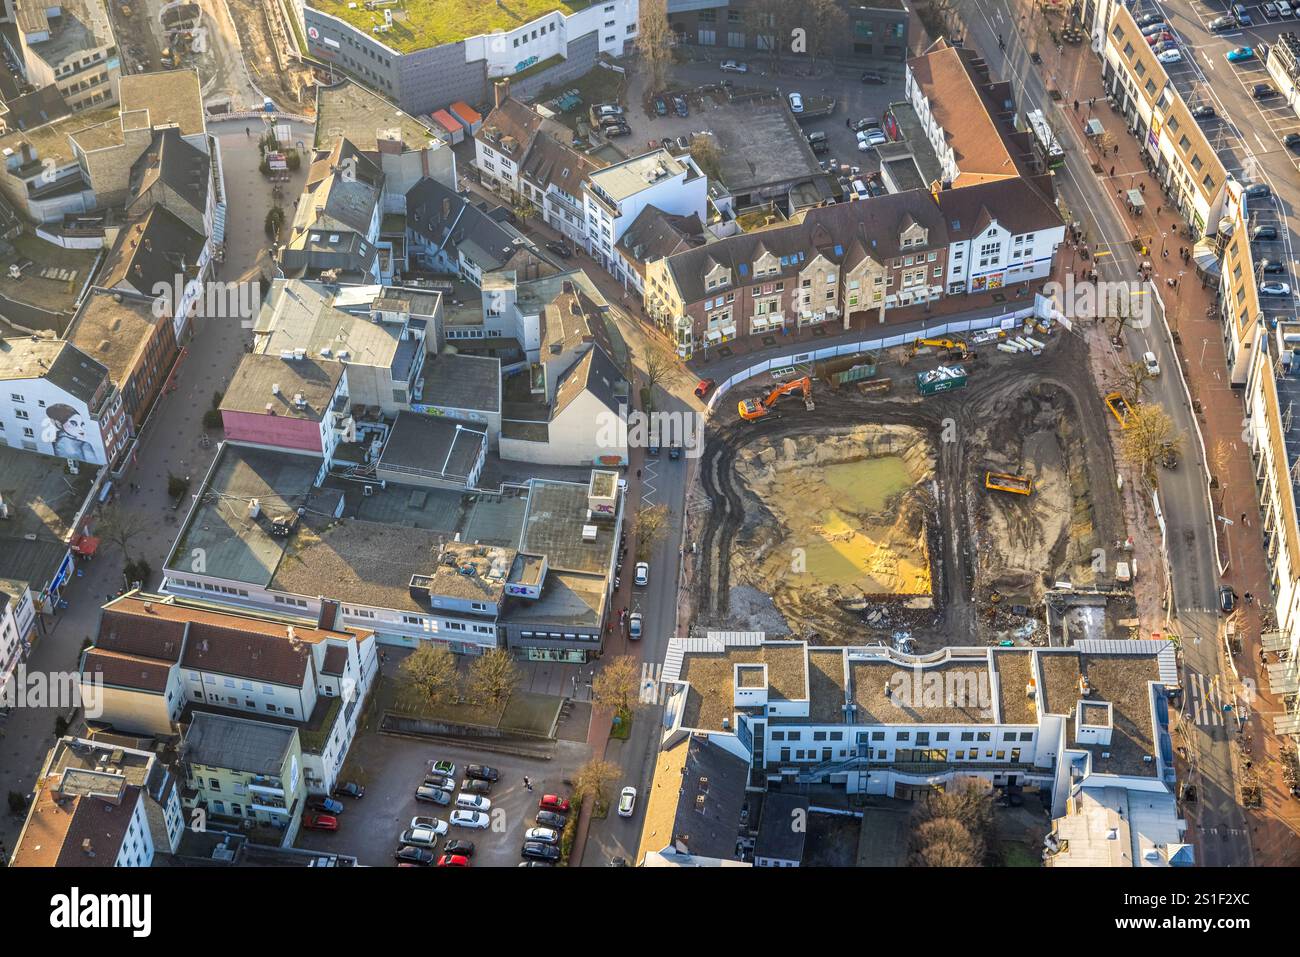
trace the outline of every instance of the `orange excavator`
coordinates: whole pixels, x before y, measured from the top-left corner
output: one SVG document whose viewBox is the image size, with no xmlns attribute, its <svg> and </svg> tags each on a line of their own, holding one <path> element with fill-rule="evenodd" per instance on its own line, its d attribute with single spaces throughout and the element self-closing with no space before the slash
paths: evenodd
<svg viewBox="0 0 1300 957">
<path fill-rule="evenodd" d="M 741 401 L 738 405 L 739 415 L 746 420 L 756 420 L 764 417 L 781 397 L 800 391 L 803 395 L 805 407 L 811 412 L 814 408 L 812 397 L 812 381 L 810 377 L 804 376 L 775 386 L 765 397 Z"/>
</svg>

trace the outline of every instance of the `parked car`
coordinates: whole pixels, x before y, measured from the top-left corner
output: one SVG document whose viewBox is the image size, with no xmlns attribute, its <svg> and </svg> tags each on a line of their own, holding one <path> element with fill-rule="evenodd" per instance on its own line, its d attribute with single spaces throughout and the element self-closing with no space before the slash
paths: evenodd
<svg viewBox="0 0 1300 957">
<path fill-rule="evenodd" d="M 671 137 L 663 137 L 660 141 L 661 148 L 671 151 L 675 146 L 675 140 Z"/>
<path fill-rule="evenodd" d="M 441 867 L 467 867 L 471 865 L 467 856 L 445 853 L 438 858 L 436 866 Z"/>
<path fill-rule="evenodd" d="M 572 257 L 572 252 L 565 243 L 557 241 L 548 241 L 546 245 L 547 250 L 565 259 Z"/>
<path fill-rule="evenodd" d="M 454 791 L 456 783 L 454 778 L 440 774 L 430 774 L 425 777 L 423 784 L 425 786 Z"/>
<path fill-rule="evenodd" d="M 1156 356 L 1154 352 L 1148 351 L 1143 354 L 1143 363 L 1148 375 L 1155 377 L 1160 375 L 1160 367 Z"/>
<path fill-rule="evenodd" d="M 544 827 L 534 827 L 526 830 L 524 835 L 525 841 L 534 841 L 546 844 L 559 844 L 559 832 L 555 829 Z"/>
<path fill-rule="evenodd" d="M 715 380 L 707 378 L 699 381 L 695 389 L 695 396 L 702 399 L 706 397 L 716 384 Z"/>
<path fill-rule="evenodd" d="M 733 60 L 723 60 L 720 65 L 720 70 L 724 72 L 738 73 L 743 74 L 748 72 L 748 66 L 746 63 Z"/>
<path fill-rule="evenodd" d="M 1240 46 L 1226 52 L 1225 56 L 1228 62 L 1233 63 L 1244 62 L 1254 59 L 1255 55 L 1253 48 L 1246 46 Z"/>
<path fill-rule="evenodd" d="M 425 847 L 431 847 L 435 845 L 439 836 L 434 829 L 423 827 L 413 827 L 403 831 L 399 839 L 402 845 Z"/>
<path fill-rule="evenodd" d="M 637 794 L 636 788 L 632 786 L 626 786 L 622 790 L 618 804 L 618 815 L 621 817 L 631 817 L 634 812 Z"/>
<path fill-rule="evenodd" d="M 445 821 L 435 817 L 427 816 L 416 816 L 411 819 L 409 827 L 413 829 L 424 828 L 432 831 L 438 836 L 443 836 L 447 833 L 448 825 Z"/>
<path fill-rule="evenodd" d="M 520 867 L 553 867 L 554 863 L 550 861 L 536 860 L 530 860 L 521 861 L 517 866 Z"/>
<path fill-rule="evenodd" d="M 539 808 L 543 810 L 567 813 L 570 809 L 570 803 L 568 799 L 560 797 L 554 794 L 546 794 L 539 800 Z"/>
<path fill-rule="evenodd" d="M 470 841 L 462 839 L 451 839 L 444 844 L 444 853 L 459 855 L 466 857 L 473 857 L 475 850 L 475 845 Z"/>
<path fill-rule="evenodd" d="M 620 116 L 624 114 L 624 109 L 620 106 L 616 104 L 600 104 L 594 108 L 597 114 L 601 116 Z"/>
<path fill-rule="evenodd" d="M 642 636 L 642 613 L 638 611 L 631 614 L 629 620 L 629 637 L 632 639 L 640 639 Z"/>
<path fill-rule="evenodd" d="M 858 134 L 859 140 L 866 138 L 872 146 L 884 144 L 888 142 L 888 138 L 883 131 L 877 127 L 872 127 Z"/>
<path fill-rule="evenodd" d="M 434 863 L 436 856 L 432 850 L 413 846 L 401 846 L 395 853 L 394 858 L 400 862 L 421 866 L 428 866 Z"/>
<path fill-rule="evenodd" d="M 638 562 L 635 567 L 634 585 L 643 587 L 648 585 L 649 567 L 648 562 Z"/>
<path fill-rule="evenodd" d="M 491 800 L 483 796 L 475 794 L 462 793 L 455 798 L 455 804 L 457 808 L 465 809 L 474 811 L 485 812 L 490 810 L 492 805 Z"/>
<path fill-rule="evenodd" d="M 449 781 L 453 780 L 456 774 L 457 766 L 454 762 L 444 760 L 440 760 L 433 763 L 431 767 L 431 774 L 445 776 Z"/>
<path fill-rule="evenodd" d="M 1259 261 L 1258 268 L 1261 273 L 1271 275 L 1281 274 L 1285 272 L 1285 266 L 1283 262 L 1266 258 Z"/>
<path fill-rule="evenodd" d="M 1293 149 L 1300 145 L 1300 133 L 1293 133 L 1286 134 L 1283 141 L 1284 146 Z"/>
<path fill-rule="evenodd" d="M 631 134 L 631 128 L 625 124 L 615 126 L 603 127 L 602 130 L 603 135 L 608 139 L 616 138 L 629 135 Z"/>
<path fill-rule="evenodd" d="M 1146 35 L 1146 40 L 1149 46 L 1153 46 L 1160 42 L 1173 40 L 1175 36 L 1170 32 L 1166 30 Z"/>
<path fill-rule="evenodd" d="M 462 781 L 461 786 L 462 792 L 477 795 L 486 795 L 490 793 L 492 787 L 491 782 L 484 780 L 467 778 Z"/>
<path fill-rule="evenodd" d="M 443 806 L 449 805 L 451 801 L 451 795 L 448 791 L 435 787 L 426 785 L 422 785 L 416 789 L 414 797 L 418 801 L 423 801 Z"/>
<path fill-rule="evenodd" d="M 536 817 L 536 823 L 541 826 L 562 830 L 566 826 L 567 820 L 565 816 L 554 811 L 540 810 Z"/>
<path fill-rule="evenodd" d="M 1157 52 L 1157 61 L 1165 65 L 1179 63 L 1183 61 L 1183 55 L 1181 51 L 1172 47 L 1175 46 L 1171 43 L 1169 48 Z"/>
<path fill-rule="evenodd" d="M 1295 11 L 1289 3 L 1283 2 L 1279 2 L 1277 5 L 1280 17 L 1285 19 L 1293 17 L 1295 15 Z"/>
<path fill-rule="evenodd" d="M 1260 284 L 1259 291 L 1260 295 L 1274 297 L 1284 297 L 1291 295 L 1291 289 L 1288 283 L 1276 281 L 1271 281 Z"/>
<path fill-rule="evenodd" d="M 1264 3 L 1262 6 L 1262 10 L 1266 18 L 1271 19 L 1277 19 L 1279 16 L 1277 5 L 1273 3 Z"/>
<path fill-rule="evenodd" d="M 485 829 L 489 826 L 490 820 L 488 814 L 478 811 L 461 809 L 452 812 L 448 822 L 453 826 L 475 829 Z"/>
<path fill-rule="evenodd" d="M 346 797 L 357 799 L 364 797 L 365 791 L 365 787 L 356 782 L 350 781 L 337 783 L 333 789 L 333 795 L 337 797 Z"/>
<path fill-rule="evenodd" d="M 1217 115 L 1214 107 L 1207 104 L 1195 107 L 1190 111 L 1193 118 L 1198 120 L 1212 118 Z"/>
<path fill-rule="evenodd" d="M 690 140 L 684 135 L 679 135 L 676 139 L 676 145 L 677 149 L 684 152 L 690 150 Z"/>
<path fill-rule="evenodd" d="M 1252 88 L 1252 97 L 1257 100 L 1267 99 L 1277 95 L 1276 89 L 1271 84 L 1264 82 L 1254 84 Z"/>
<path fill-rule="evenodd" d="M 800 93 L 791 91 L 788 95 L 788 100 L 791 112 L 797 115 L 804 113 L 804 104 L 803 99 Z"/>
<path fill-rule="evenodd" d="M 310 830 L 331 831 L 338 831 L 338 820 L 335 816 L 318 812 L 309 812 L 303 816 L 302 825 L 306 829 Z"/>
<path fill-rule="evenodd" d="M 1153 34 L 1165 31 L 1169 28 L 1158 15 L 1155 18 L 1144 24 L 1139 24 L 1143 36 L 1149 36 Z"/>
<path fill-rule="evenodd" d="M 1161 23 L 1164 17 L 1159 13 L 1148 13 L 1136 18 L 1135 22 L 1141 29 L 1152 25 Z"/>
<path fill-rule="evenodd" d="M 677 116 L 684 118 L 690 115 L 686 98 L 681 95 L 673 95 L 672 100 L 674 110 Z"/>
<path fill-rule="evenodd" d="M 654 101 L 654 109 L 657 116 L 662 117 L 666 116 L 668 112 L 668 107 L 666 102 L 663 97 L 656 97 Z"/>
<path fill-rule="evenodd" d="M 1235 592 L 1231 586 L 1225 585 L 1221 585 L 1218 590 L 1219 609 L 1224 613 L 1231 613 L 1235 607 L 1237 597 Z"/>
<path fill-rule="evenodd" d="M 314 796 L 308 800 L 307 805 L 308 809 L 335 815 L 341 814 L 344 810 L 344 805 L 335 799 L 323 796 Z"/>
<path fill-rule="evenodd" d="M 547 861 L 558 861 L 560 857 L 560 849 L 552 845 L 532 841 L 524 843 L 520 855 L 526 858 Z"/>
<path fill-rule="evenodd" d="M 861 132 L 879 126 L 879 122 L 878 118 L 870 116 L 863 116 L 851 126 L 854 132 Z"/>
<path fill-rule="evenodd" d="M 497 782 L 500 778 L 500 773 L 497 769 L 487 766 L 476 764 L 468 764 L 465 771 L 466 777 L 491 782 Z"/>
<path fill-rule="evenodd" d="M 861 76 L 861 81 L 863 84 L 876 85 L 882 85 L 886 82 L 884 77 L 879 73 L 875 71 L 864 71 Z"/>
<path fill-rule="evenodd" d="M 1246 186 L 1244 193 L 1248 198 L 1268 198 L 1271 194 L 1271 188 L 1266 183 L 1257 183 Z"/>
<path fill-rule="evenodd" d="M 1256 225 L 1251 231 L 1250 237 L 1252 241 L 1276 240 L 1278 236 L 1277 226 L 1270 224 Z"/>
</svg>

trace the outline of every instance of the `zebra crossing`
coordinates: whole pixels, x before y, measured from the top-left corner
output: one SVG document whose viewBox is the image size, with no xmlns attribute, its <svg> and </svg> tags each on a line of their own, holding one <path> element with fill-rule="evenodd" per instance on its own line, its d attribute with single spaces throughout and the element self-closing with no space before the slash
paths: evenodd
<svg viewBox="0 0 1300 957">
<path fill-rule="evenodd" d="M 1231 695 L 1225 693 L 1221 685 L 1219 675 L 1208 677 L 1196 672 L 1188 672 L 1188 695 L 1191 717 L 1195 725 L 1209 727 L 1225 725 L 1224 705 L 1231 702 Z"/>
<path fill-rule="evenodd" d="M 647 704 L 658 704 L 659 700 L 663 668 L 663 663 L 643 662 L 639 694 L 640 702 Z"/>
</svg>

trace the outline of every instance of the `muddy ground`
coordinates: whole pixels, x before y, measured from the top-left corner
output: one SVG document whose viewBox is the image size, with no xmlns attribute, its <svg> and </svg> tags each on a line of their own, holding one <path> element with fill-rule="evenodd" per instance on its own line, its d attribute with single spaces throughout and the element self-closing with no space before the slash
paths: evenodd
<svg viewBox="0 0 1300 957">
<path fill-rule="evenodd" d="M 865 394 L 852 385 L 836 390 L 818 379 L 813 413 L 791 398 L 756 423 L 739 420 L 733 401 L 766 391 L 763 378 L 744 384 L 721 402 L 712 422 L 700 473 L 701 489 L 713 506 L 693 515 L 692 537 L 702 545 L 694 577 L 695 627 L 785 632 L 823 644 L 871 644 L 907 634 L 920 652 L 954 644 L 1045 643 L 1040 617 L 1043 591 L 1057 581 L 1092 584 L 1092 552 L 1126 536 L 1102 402 L 1089 377 L 1086 343 L 1060 331 L 1039 357 L 1004 354 L 986 345 L 968 365 L 968 387 L 930 397 L 917 396 L 914 374 L 941 361 L 921 354 L 905 366 L 886 356 L 877 375 L 894 380 L 891 394 Z M 852 505 L 867 493 L 822 477 L 855 457 L 847 443 L 858 442 L 861 457 L 896 454 L 899 446 L 881 448 L 882 436 L 905 437 L 910 485 L 875 509 Z M 899 563 L 928 562 L 928 590 L 924 574 L 869 564 L 863 557 L 871 543 L 895 546 Z M 988 470 L 1027 475 L 1035 487 L 1029 497 L 984 488 Z M 811 556 L 828 546 L 815 579 L 788 565 L 791 548 L 803 545 Z M 771 607 L 754 598 L 755 590 L 772 597 Z M 859 563 L 855 574 L 847 573 L 843 563 Z"/>
</svg>

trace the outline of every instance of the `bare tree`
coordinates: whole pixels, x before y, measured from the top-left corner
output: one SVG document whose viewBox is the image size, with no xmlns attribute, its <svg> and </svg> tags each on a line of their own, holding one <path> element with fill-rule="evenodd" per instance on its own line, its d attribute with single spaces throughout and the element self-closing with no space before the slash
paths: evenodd
<svg viewBox="0 0 1300 957">
<path fill-rule="evenodd" d="M 1228 472 L 1232 457 L 1231 445 L 1226 439 L 1220 438 L 1213 445 L 1210 456 L 1213 469 L 1212 483 L 1219 488 L 1221 496 L 1226 489 Z"/>
<path fill-rule="evenodd" d="M 96 522 L 95 531 L 97 536 L 114 544 L 122 551 L 125 560 L 129 563 L 132 559 L 130 552 L 130 543 L 154 523 L 145 514 L 128 510 L 118 503 L 111 503 L 102 509 Z"/>
<path fill-rule="evenodd" d="M 1142 402 L 1146 389 L 1146 385 L 1153 377 L 1143 361 L 1135 361 L 1127 364 L 1120 373 L 1121 390 L 1131 406 L 1136 406 Z"/>
<path fill-rule="evenodd" d="M 799 5 L 783 0 L 753 0 L 744 7 L 743 19 L 746 29 L 755 35 L 756 48 L 768 51 L 774 63 L 778 62 L 791 37 L 791 31 L 797 26 L 796 19 L 804 18 L 794 10 Z"/>
<path fill-rule="evenodd" d="M 666 504 L 659 504 L 642 510 L 637 513 L 635 532 L 637 536 L 637 548 L 636 553 L 638 561 L 648 561 L 653 549 L 667 534 L 669 527 L 669 510 Z"/>
<path fill-rule="evenodd" d="M 430 702 L 436 704 L 445 704 L 455 700 L 459 685 L 459 673 L 454 655 L 444 643 L 422 642 L 401 664 L 400 670 L 417 690 Z"/>
<path fill-rule="evenodd" d="M 683 366 L 677 354 L 656 338 L 646 337 L 646 343 L 639 357 L 646 386 L 652 391 L 658 385 L 669 386 L 681 376 Z"/>
<path fill-rule="evenodd" d="M 849 28 L 848 17 L 838 0 L 806 0 L 801 5 L 806 22 L 804 27 L 807 31 L 807 51 L 811 58 L 829 58 L 846 35 Z"/>
<path fill-rule="evenodd" d="M 711 180 L 721 180 L 721 162 L 722 152 L 716 140 L 710 133 L 706 135 L 697 135 L 692 142 L 690 148 L 690 155 L 706 176 Z"/>
<path fill-rule="evenodd" d="M 502 649 L 494 649 L 473 660 L 470 666 L 469 685 L 469 695 L 474 702 L 481 705 L 500 705 L 514 692 L 521 680 L 522 676 L 509 651 Z"/>
<path fill-rule="evenodd" d="M 595 677 L 592 687 L 593 699 L 597 705 L 604 707 L 612 707 L 619 711 L 630 712 L 639 702 L 640 679 L 637 659 L 630 655 L 621 655 L 610 660 Z"/>
<path fill-rule="evenodd" d="M 1156 485 L 1156 467 L 1170 452 L 1176 452 L 1182 440 L 1167 412 L 1161 406 L 1148 404 L 1135 407 L 1130 411 L 1125 428 L 1121 434 L 1121 456 L 1125 462 L 1140 471 L 1148 484 L 1152 486 Z"/>
<path fill-rule="evenodd" d="M 983 848 L 971 833 L 958 821 L 952 818 L 936 818 L 922 823 L 913 831 L 913 843 L 910 863 L 914 866 L 927 867 L 976 867 L 981 865 L 984 854 Z"/>
<path fill-rule="evenodd" d="M 667 15 L 667 0 L 641 0 L 639 8 L 639 24 L 636 48 L 651 73 L 651 92 L 662 90 L 666 82 L 668 69 L 673 60 L 672 44 L 674 38 Z"/>
<path fill-rule="evenodd" d="M 621 770 L 617 765 L 599 758 L 593 758 L 581 767 L 573 776 L 572 794 L 575 799 L 582 800 L 589 797 L 598 805 L 606 804 L 608 799 L 607 788 L 621 776 Z"/>
</svg>

